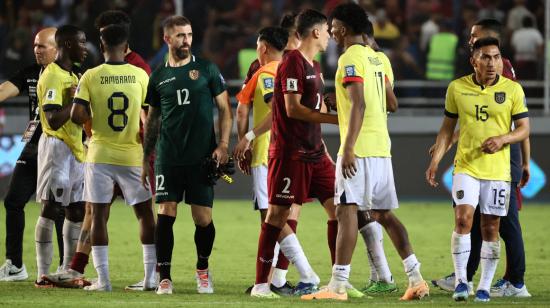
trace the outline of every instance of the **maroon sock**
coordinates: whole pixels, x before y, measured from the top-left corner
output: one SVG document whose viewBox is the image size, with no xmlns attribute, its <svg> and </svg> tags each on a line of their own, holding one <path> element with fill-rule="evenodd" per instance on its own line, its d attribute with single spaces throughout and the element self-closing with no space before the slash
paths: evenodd
<svg viewBox="0 0 550 308">
<path fill-rule="evenodd" d="M 263 223 L 259 239 L 258 248 L 257 258 L 256 263 L 256 284 L 267 283 L 271 267 L 272 260 L 274 255 L 274 249 L 281 230 L 280 228 L 274 226 L 267 223 Z"/>
<path fill-rule="evenodd" d="M 335 263 L 336 251 L 336 243 L 338 228 L 338 221 L 336 220 L 328 220 L 327 223 L 327 234 L 328 244 L 331 256 L 332 265 L 336 264 Z"/>
<path fill-rule="evenodd" d="M 287 270 L 289 266 L 290 262 L 283 253 L 280 249 L 279 252 L 276 267 L 278 269 Z M 297 223 L 299 223 L 295 220 L 287 220 L 287 223 L 294 233 L 296 233 Z"/>
<path fill-rule="evenodd" d="M 76 252 L 72 259 L 72 261 L 70 267 L 71 269 L 76 271 L 84 275 L 84 271 L 89 259 L 89 255 L 86 254 L 81 252 Z"/>
</svg>

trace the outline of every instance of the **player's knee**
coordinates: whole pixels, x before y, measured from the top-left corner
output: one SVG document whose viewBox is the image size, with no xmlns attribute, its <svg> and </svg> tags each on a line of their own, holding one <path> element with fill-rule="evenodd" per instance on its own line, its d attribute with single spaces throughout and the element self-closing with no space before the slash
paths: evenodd
<svg viewBox="0 0 550 308">
<path fill-rule="evenodd" d="M 160 204 L 159 207 L 158 214 L 174 217 L 176 217 L 177 213 L 177 205 L 173 204 Z"/>
<path fill-rule="evenodd" d="M 208 215 L 193 215 L 193 220 L 195 225 L 202 227 L 207 227 L 212 221 L 212 217 Z"/>
<path fill-rule="evenodd" d="M 457 214 L 455 218 L 455 224 L 457 229 L 463 231 L 467 231 L 471 229 L 472 221 L 471 217 L 469 215 L 463 214 Z"/>
</svg>

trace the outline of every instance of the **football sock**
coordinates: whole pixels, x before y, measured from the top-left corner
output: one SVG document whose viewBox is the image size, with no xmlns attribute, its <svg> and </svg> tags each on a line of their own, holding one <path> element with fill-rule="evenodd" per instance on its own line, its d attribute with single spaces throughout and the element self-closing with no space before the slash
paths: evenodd
<svg viewBox="0 0 550 308">
<path fill-rule="evenodd" d="M 145 275 L 144 278 L 144 286 L 149 287 L 153 287 L 156 283 L 156 274 L 155 276 L 156 270 L 156 248 L 155 244 L 142 244 L 143 255 L 144 271 Z"/>
<path fill-rule="evenodd" d="M 62 264 L 63 269 L 68 269 L 70 265 L 78 243 L 82 222 L 73 222 L 65 219 L 63 227 L 63 241 L 64 245 L 63 266 Z"/>
<path fill-rule="evenodd" d="M 94 265 L 98 275 L 98 284 L 104 286 L 110 284 L 109 270 L 108 255 L 108 245 L 102 246 L 92 246 L 92 257 Z"/>
<path fill-rule="evenodd" d="M 380 281 L 389 283 L 393 283 L 393 277 L 386 258 L 383 245 L 383 235 L 382 226 L 377 222 L 372 222 L 367 224 L 362 228 L 360 230 L 360 234 L 362 235 L 367 251 L 368 258 L 371 269 L 371 274 L 370 281 Z"/>
<path fill-rule="evenodd" d="M 285 285 L 286 281 L 287 283 L 286 277 L 288 270 L 278 269 L 280 268 L 274 268 L 273 271 L 272 276 L 272 278 L 271 285 L 272 283 L 275 287 L 279 288 Z"/>
<path fill-rule="evenodd" d="M 278 242 L 277 242 L 274 249 L 274 257 L 272 263 L 272 267 L 275 268 L 278 262 L 278 257 L 281 255 L 285 256 L 283 255 L 285 254 L 281 254 L 280 251 L 280 246 Z"/>
<path fill-rule="evenodd" d="M 45 217 L 39 216 L 36 224 L 35 231 L 35 244 L 36 250 L 37 272 L 37 281 L 42 281 L 41 276 L 49 273 L 49 269 L 52 262 L 53 254 L 53 246 L 52 242 L 53 234 L 54 221 Z"/>
<path fill-rule="evenodd" d="M 469 258 L 471 247 L 471 242 L 470 233 L 466 234 L 459 234 L 453 231 L 451 241 L 451 250 L 455 273 L 455 287 L 460 283 L 467 283 L 467 263 Z"/>
<path fill-rule="evenodd" d="M 328 220 L 327 223 L 327 236 L 328 244 L 331 256 L 331 264 L 333 265 L 335 264 L 336 252 L 336 241 L 338 229 L 338 221 L 336 220 Z"/>
<path fill-rule="evenodd" d="M 332 268 L 332 275 L 331 279 L 329 283 L 329 287 L 333 290 L 340 293 L 345 292 L 345 287 L 347 282 L 348 282 L 351 269 L 351 265 L 350 264 L 346 265 L 339 265 L 335 264 Z"/>
<path fill-rule="evenodd" d="M 403 261 L 404 268 L 409 280 L 409 286 L 412 286 L 418 283 L 423 281 L 423 278 L 420 272 L 420 268 L 421 264 L 417 259 L 414 253 L 405 258 Z"/>
<path fill-rule="evenodd" d="M 289 264 L 289 260 L 284 256 L 283 252 L 279 249 L 278 253 L 274 255 L 277 256 L 273 261 L 277 269 L 286 270 L 288 270 Z M 294 233 L 296 233 L 297 223 L 299 223 L 295 220 L 287 220 L 287 225 L 292 229 Z M 284 279 L 283 286 L 285 281 L 286 283 L 286 278 L 284 278 Z M 277 248 L 279 246 L 276 246 L 276 250 Z M 286 276 L 286 271 L 285 274 Z"/>
<path fill-rule="evenodd" d="M 74 256 L 73 257 L 70 267 L 71 269 L 76 271 L 82 274 L 84 274 L 84 272 L 85 268 L 88 263 L 89 259 L 89 255 L 86 254 L 81 252 L 76 252 Z"/>
<path fill-rule="evenodd" d="M 257 257 L 256 264 L 256 277 L 255 284 L 263 284 L 268 282 L 268 278 L 274 253 L 274 248 L 280 233 L 281 229 L 277 227 L 264 222 L 262 226 L 261 232 L 259 238 Z"/>
<path fill-rule="evenodd" d="M 482 244 L 480 257 L 481 269 L 481 276 L 479 284 L 477 290 L 484 290 L 489 291 L 491 286 L 492 281 L 498 264 L 500 253 L 500 241 L 497 240 L 496 242 L 483 241 Z"/>
<path fill-rule="evenodd" d="M 197 254 L 197 260 L 196 269 L 201 270 L 205 270 L 209 267 L 208 260 L 212 250 L 215 237 L 215 228 L 212 220 L 205 228 L 195 224 L 196 228 L 194 236 Z"/>
<path fill-rule="evenodd" d="M 159 270 L 159 274 L 160 280 L 167 279 L 171 280 L 170 272 L 171 266 L 172 251 L 174 246 L 174 242 L 173 225 L 175 221 L 175 217 L 170 216 L 166 215 L 158 214 L 157 225 L 155 231 L 155 239 L 156 247 L 157 263 Z"/>
<path fill-rule="evenodd" d="M 300 276 L 300 282 L 318 284 L 319 282 L 319 278 L 313 270 L 295 234 L 290 234 L 281 241 L 280 244 L 281 250 L 285 255 L 295 266 Z"/>
</svg>

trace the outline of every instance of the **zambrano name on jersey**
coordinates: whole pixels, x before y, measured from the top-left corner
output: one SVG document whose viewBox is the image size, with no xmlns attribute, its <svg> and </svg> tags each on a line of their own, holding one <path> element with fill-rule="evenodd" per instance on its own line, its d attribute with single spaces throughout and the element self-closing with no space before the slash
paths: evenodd
<svg viewBox="0 0 550 308">
<path fill-rule="evenodd" d="M 522 87 L 516 82 L 502 76 L 498 76 L 494 84 L 486 87 L 478 84 L 475 79 L 474 75 L 468 75 L 450 82 L 447 90 L 445 106 L 445 116 L 459 119 L 460 134 L 454 164 L 454 173 L 464 173 L 478 179 L 507 181 L 511 181 L 510 168 L 510 152 L 509 145 L 505 145 L 501 150 L 493 154 L 487 154 L 482 151 L 481 146 L 488 138 L 510 133 L 513 121 L 529 116 Z"/>
<path fill-rule="evenodd" d="M 78 102 L 88 102 L 91 111 L 92 121 L 92 136 L 88 149 L 86 161 L 92 163 L 99 163 L 126 166 L 141 166 L 143 153 L 139 132 L 140 112 L 146 97 L 148 82 L 148 76 L 141 68 L 125 63 L 106 63 L 89 70 L 81 78 L 76 96 Z"/>
</svg>

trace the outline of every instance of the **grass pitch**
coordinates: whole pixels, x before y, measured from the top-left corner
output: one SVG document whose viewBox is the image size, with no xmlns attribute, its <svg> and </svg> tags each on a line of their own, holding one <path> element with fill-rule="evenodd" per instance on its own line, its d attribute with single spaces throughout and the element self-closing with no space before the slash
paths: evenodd
<svg viewBox="0 0 550 308">
<path fill-rule="evenodd" d="M 55 289 L 43 290 L 35 289 L 32 282 L 36 277 L 34 238 L 34 225 L 39 212 L 39 205 L 31 203 L 26 206 L 27 225 L 25 230 L 24 259 L 29 275 L 28 282 L 12 283 L 0 283 L 0 307 L 26 306 L 56 307 L 67 306 L 89 307 L 134 306 L 210 306 L 219 305 L 242 306 L 262 306 L 271 305 L 279 307 L 294 306 L 372 305 L 393 306 L 434 306 L 477 305 L 471 300 L 465 304 L 453 302 L 450 294 L 435 288 L 431 288 L 431 296 L 421 302 L 398 302 L 399 298 L 405 290 L 406 280 L 402 264 L 389 239 L 385 235 L 385 247 L 391 270 L 400 289 L 395 293 L 370 299 L 351 299 L 347 302 L 304 302 L 297 298 L 285 298 L 278 300 L 257 300 L 244 294 L 244 290 L 253 283 L 255 275 L 255 261 L 259 228 L 259 214 L 252 210 L 251 201 L 215 201 L 214 218 L 217 234 L 210 265 L 214 281 L 215 295 L 198 295 L 195 291 L 194 275 L 196 256 L 193 238 L 194 228 L 187 205 L 182 205 L 175 226 L 175 243 L 172 269 L 175 291 L 173 296 L 159 296 L 151 292 L 127 292 L 123 290 L 124 286 L 139 281 L 143 275 L 142 254 L 139 240 L 137 223 L 132 210 L 119 201 L 112 207 L 109 225 L 110 239 L 110 265 L 113 293 L 91 293 L 81 290 Z M 452 271 L 452 263 L 450 255 L 450 238 L 453 222 L 452 212 L 448 203 L 424 202 L 403 202 L 396 213 L 406 226 L 416 254 L 422 264 L 421 271 L 426 280 L 443 277 Z M 547 244 L 550 210 L 550 205 L 528 204 L 520 213 L 524 235 L 527 263 L 526 284 L 533 297 L 529 299 L 495 298 L 485 305 L 514 306 L 550 306 L 550 297 L 547 284 L 550 280 L 550 248 Z M 303 207 L 298 230 L 298 236 L 311 264 L 321 278 L 322 283 L 327 283 L 331 272 L 330 257 L 326 239 L 326 215 L 318 204 L 309 204 Z M 369 268 L 363 242 L 359 236 L 352 266 L 351 282 L 359 289 L 368 281 Z M 2 205 L 0 212 L 1 263 L 5 252 L 5 212 Z M 96 277 L 91 259 L 86 271 L 87 277 Z M 298 277 L 295 271 L 291 266 L 288 277 L 291 282 L 296 282 Z M 503 255 L 496 276 L 502 276 L 505 264 Z M 474 281 L 477 285 L 479 274 Z"/>
</svg>

